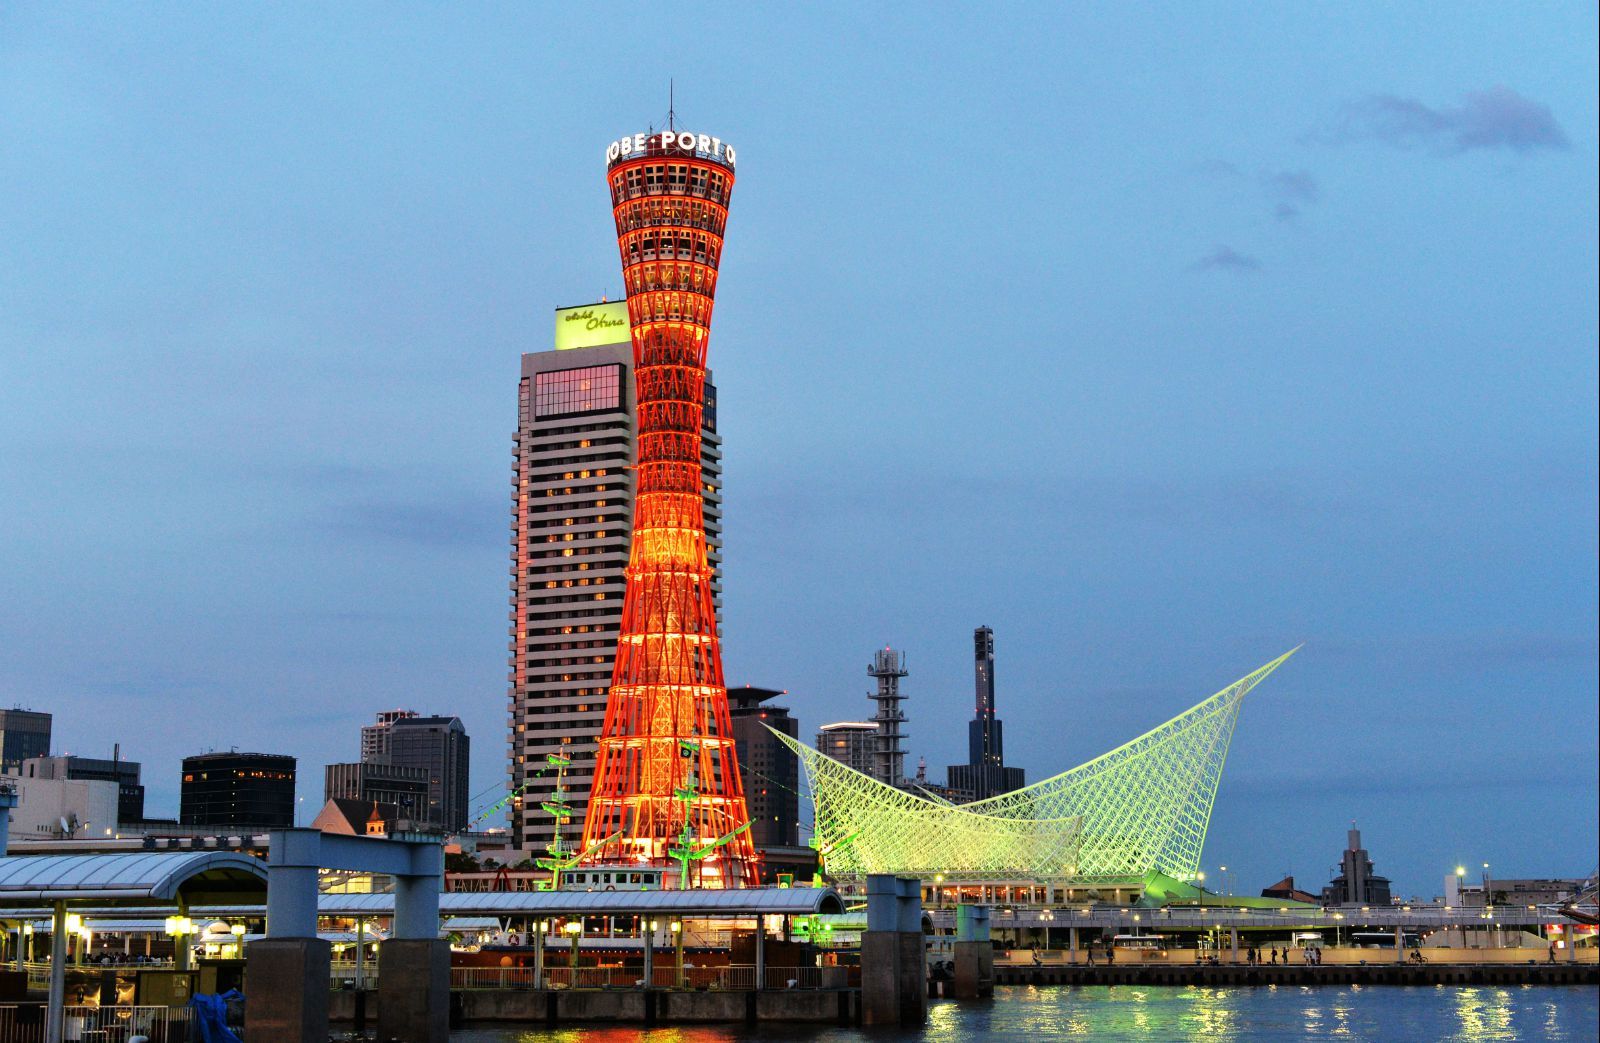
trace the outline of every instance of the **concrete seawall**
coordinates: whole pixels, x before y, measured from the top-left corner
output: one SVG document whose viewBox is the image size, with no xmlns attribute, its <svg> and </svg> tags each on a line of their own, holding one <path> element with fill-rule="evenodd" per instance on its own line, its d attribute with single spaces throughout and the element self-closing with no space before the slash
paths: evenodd
<svg viewBox="0 0 1600 1043">
<path fill-rule="evenodd" d="M 845 1025 L 859 1024 L 861 1017 L 861 990 L 690 991 L 625 989 L 567 990 L 488 989 L 455 991 L 451 995 L 451 1025 L 504 1023 L 521 1024 L 611 1023 L 653 1024 L 798 1022 Z M 330 1019 L 335 1022 L 354 1021 L 355 992 L 344 990 L 330 993 Z M 376 993 L 367 993 L 366 1018 L 374 1024 L 377 1008 Z"/>
<path fill-rule="evenodd" d="M 1225 987 L 1267 985 L 1390 985 L 1413 986 L 1456 985 L 1600 985 L 1600 966 L 1585 964 L 1398 965 L 1387 964 L 1324 966 L 1224 966 L 1184 965 L 1144 966 L 994 966 L 994 977 L 996 985 L 1153 985 Z"/>
</svg>

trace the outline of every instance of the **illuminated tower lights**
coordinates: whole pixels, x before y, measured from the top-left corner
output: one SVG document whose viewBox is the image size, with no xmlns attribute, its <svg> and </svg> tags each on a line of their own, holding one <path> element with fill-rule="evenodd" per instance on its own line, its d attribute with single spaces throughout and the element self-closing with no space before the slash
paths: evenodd
<svg viewBox="0 0 1600 1043">
<path fill-rule="evenodd" d="M 606 156 L 632 336 L 638 420 L 635 512 L 621 625 L 583 839 L 587 862 L 676 866 L 679 886 L 734 887 L 755 881 L 755 856 L 730 721 L 713 600 L 702 504 L 701 433 L 708 338 L 728 205 L 734 179 L 734 151 L 718 138 L 670 130 L 613 141 Z"/>
</svg>

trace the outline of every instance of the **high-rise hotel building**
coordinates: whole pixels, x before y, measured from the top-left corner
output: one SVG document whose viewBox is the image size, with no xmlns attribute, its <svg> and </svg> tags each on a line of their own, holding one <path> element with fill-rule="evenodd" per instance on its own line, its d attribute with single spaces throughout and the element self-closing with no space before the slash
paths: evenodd
<svg viewBox="0 0 1600 1043">
<path fill-rule="evenodd" d="M 550 842 L 559 823 L 542 805 L 552 800 L 558 773 L 547 758 L 552 754 L 571 762 L 562 781 L 571 820 L 559 824 L 567 847 L 576 846 L 583 825 L 616 650 L 633 519 L 636 422 L 632 348 L 626 302 L 620 301 L 557 309 L 553 350 L 522 355 L 513 476 L 509 762 L 511 790 L 522 794 L 512 805 L 513 833 L 518 847 L 543 850 Z M 721 447 L 716 428 L 715 387 L 707 378 L 702 436 L 702 486 L 710 562 L 716 571 L 713 588 L 720 609 Z"/>
</svg>

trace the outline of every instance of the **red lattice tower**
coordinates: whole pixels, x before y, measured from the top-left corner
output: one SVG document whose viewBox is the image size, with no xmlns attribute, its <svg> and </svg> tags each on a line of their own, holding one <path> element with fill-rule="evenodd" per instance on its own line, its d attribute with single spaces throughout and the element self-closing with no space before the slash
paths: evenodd
<svg viewBox="0 0 1600 1043">
<path fill-rule="evenodd" d="M 678 886 L 728 887 L 755 882 L 756 859 L 728 710 L 704 527 L 701 452 L 707 345 L 728 204 L 734 180 L 733 153 L 718 139 L 669 131 L 620 141 L 608 152 L 608 173 L 630 316 L 637 404 L 637 463 L 634 523 L 618 646 L 583 837 L 585 862 L 688 867 Z"/>
</svg>

